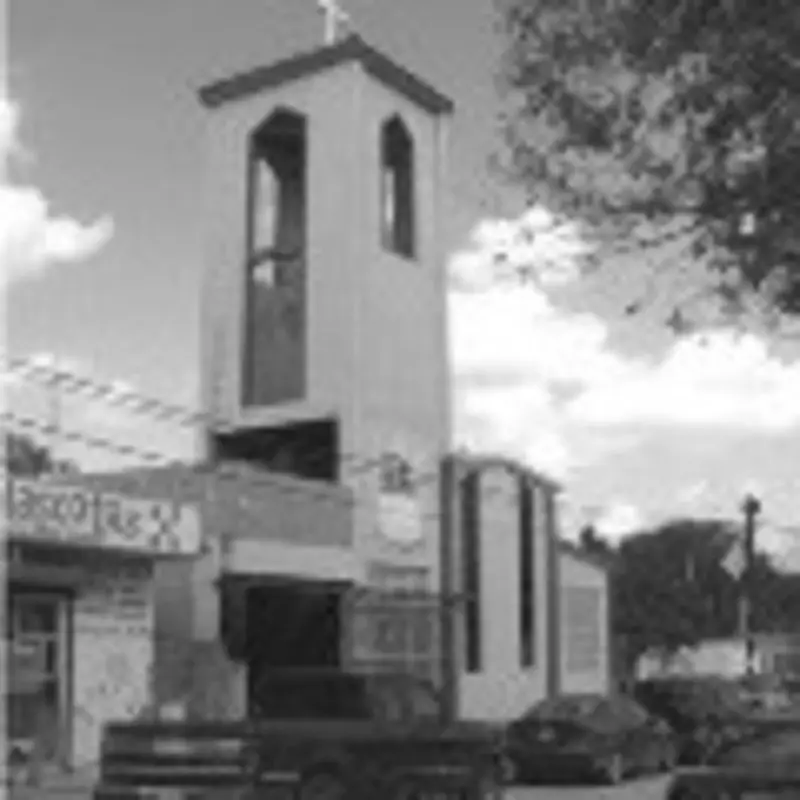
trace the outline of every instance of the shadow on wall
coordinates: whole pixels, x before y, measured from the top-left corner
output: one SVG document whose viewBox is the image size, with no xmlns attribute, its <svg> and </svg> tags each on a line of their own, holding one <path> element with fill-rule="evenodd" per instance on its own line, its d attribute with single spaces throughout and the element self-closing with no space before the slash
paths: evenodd
<svg viewBox="0 0 800 800">
<path fill-rule="evenodd" d="M 222 643 L 218 641 L 195 641 L 158 637 L 155 646 L 155 664 L 153 678 L 153 693 L 156 709 L 168 704 L 185 704 L 189 718 L 223 720 L 240 719 L 246 716 L 246 667 L 230 660 Z M 152 707 L 147 713 L 154 713 Z"/>
</svg>

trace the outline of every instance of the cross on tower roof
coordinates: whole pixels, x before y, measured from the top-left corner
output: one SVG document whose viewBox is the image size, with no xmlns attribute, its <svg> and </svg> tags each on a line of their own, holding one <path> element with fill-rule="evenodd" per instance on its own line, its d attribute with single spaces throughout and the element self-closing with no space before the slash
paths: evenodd
<svg viewBox="0 0 800 800">
<path fill-rule="evenodd" d="M 317 0 L 318 9 L 324 16 L 324 40 L 326 45 L 332 45 L 337 41 L 340 31 L 340 27 L 346 25 L 350 18 L 348 13 L 338 4 L 337 0 Z"/>
</svg>

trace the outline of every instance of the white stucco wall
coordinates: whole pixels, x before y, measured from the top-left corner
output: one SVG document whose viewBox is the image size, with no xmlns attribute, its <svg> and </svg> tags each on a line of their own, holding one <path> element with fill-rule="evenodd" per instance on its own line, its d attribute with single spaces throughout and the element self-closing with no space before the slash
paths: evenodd
<svg viewBox="0 0 800 800">
<path fill-rule="evenodd" d="M 92 766 L 97 762 L 103 725 L 110 720 L 122 720 L 134 718 L 148 702 L 153 651 L 153 598 L 152 561 L 130 560 L 110 556 L 87 563 L 85 580 L 77 590 L 73 608 L 72 674 L 73 678 L 73 756 L 76 767 Z"/>
<path fill-rule="evenodd" d="M 606 691 L 610 688 L 609 655 L 608 579 L 606 571 L 568 551 L 563 551 L 559 554 L 560 576 L 560 642 L 561 691 L 566 693 Z"/>
<path fill-rule="evenodd" d="M 459 691 L 459 710 L 461 718 L 503 721 L 511 719 L 543 698 L 546 694 L 547 650 L 547 574 L 546 541 L 543 523 L 543 500 L 534 503 L 535 561 L 535 585 L 538 598 L 535 615 L 536 638 L 534 667 L 521 668 L 519 633 L 519 522 L 517 477 L 504 470 L 494 468 L 483 472 L 481 479 L 481 590 L 482 666 L 478 673 L 461 673 Z"/>
<path fill-rule="evenodd" d="M 639 678 L 644 678 L 666 674 L 684 674 L 717 675 L 732 677 L 739 676 L 745 673 L 747 664 L 745 645 L 739 638 L 706 640 L 693 647 L 684 647 L 675 653 L 655 652 L 647 652 L 638 659 L 636 671 Z M 764 655 L 757 650 L 755 667 L 757 671 L 761 670 L 765 662 Z"/>
</svg>

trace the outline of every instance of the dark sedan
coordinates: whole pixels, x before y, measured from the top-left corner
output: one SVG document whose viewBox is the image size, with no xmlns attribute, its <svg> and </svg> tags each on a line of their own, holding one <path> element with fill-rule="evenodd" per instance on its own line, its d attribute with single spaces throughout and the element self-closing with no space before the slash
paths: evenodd
<svg viewBox="0 0 800 800">
<path fill-rule="evenodd" d="M 511 724 L 506 733 L 506 756 L 510 778 L 519 783 L 545 781 L 567 778 L 583 778 L 609 784 L 619 783 L 629 775 L 642 772 L 668 771 L 674 766 L 676 753 L 671 729 L 665 722 L 652 717 L 629 697 L 583 694 L 561 696 L 543 701 Z"/>
<path fill-rule="evenodd" d="M 677 733 L 679 745 L 679 762 L 689 764 L 703 764 L 719 750 L 729 745 L 749 738 L 752 732 L 753 724 L 743 704 L 738 701 L 735 688 L 721 679 L 696 676 L 671 676 L 640 681 L 634 686 L 633 697 L 651 714 L 663 718 Z"/>
<path fill-rule="evenodd" d="M 800 730 L 783 730 L 760 736 L 750 741 L 729 747 L 710 759 L 711 763 L 702 769 L 687 770 L 674 778 L 667 792 L 667 800 L 771 800 L 797 800 L 800 796 L 800 770 L 797 765 L 800 761 Z"/>
</svg>

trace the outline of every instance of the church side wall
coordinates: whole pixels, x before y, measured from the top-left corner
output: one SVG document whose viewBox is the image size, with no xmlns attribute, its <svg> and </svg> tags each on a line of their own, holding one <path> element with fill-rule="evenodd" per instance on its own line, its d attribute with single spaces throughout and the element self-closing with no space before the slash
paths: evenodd
<svg viewBox="0 0 800 800">
<path fill-rule="evenodd" d="M 573 553 L 564 551 L 559 556 L 560 584 L 561 689 L 566 693 L 589 692 L 607 692 L 611 683 L 609 650 L 610 631 L 608 609 L 608 570 L 590 563 Z"/>
<path fill-rule="evenodd" d="M 519 591 L 519 501 L 517 477 L 502 469 L 489 469 L 482 472 L 480 484 L 481 618 L 482 660 L 481 669 L 475 673 L 465 673 L 462 663 L 459 693 L 459 709 L 461 718 L 500 721 L 509 720 L 546 696 L 549 664 L 548 639 L 548 588 L 547 536 L 539 515 L 534 517 L 535 545 L 535 605 L 536 635 L 533 667 L 521 667 L 519 627 L 520 604 Z M 460 639 L 462 654 L 464 632 L 462 628 Z"/>
</svg>

